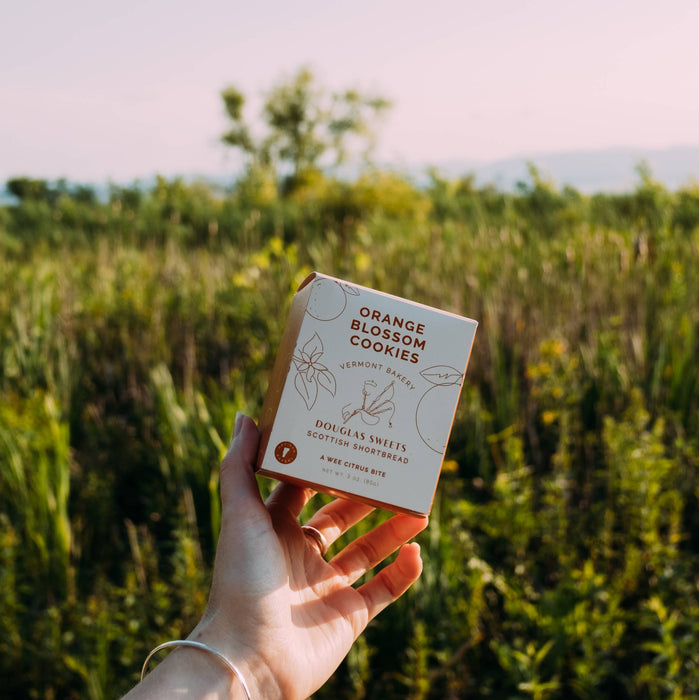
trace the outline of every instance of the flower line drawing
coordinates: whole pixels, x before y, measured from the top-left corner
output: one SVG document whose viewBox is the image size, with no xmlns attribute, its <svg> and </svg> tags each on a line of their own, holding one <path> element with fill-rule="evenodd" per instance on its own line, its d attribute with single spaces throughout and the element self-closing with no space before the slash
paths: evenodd
<svg viewBox="0 0 699 700">
<path fill-rule="evenodd" d="M 297 393 L 301 396 L 309 410 L 313 408 L 317 400 L 320 386 L 327 391 L 334 397 L 336 392 L 336 380 L 329 368 L 320 362 L 324 352 L 324 347 L 321 339 L 317 332 L 292 356 L 297 372 L 294 382 Z"/>
<path fill-rule="evenodd" d="M 372 399 L 372 394 L 378 385 L 372 380 L 366 380 L 363 385 L 362 390 L 362 405 L 353 408 L 352 403 L 345 405 L 342 409 L 342 414 L 345 424 L 358 414 L 366 425 L 376 425 L 384 415 L 388 415 L 389 427 L 393 427 L 391 420 L 395 411 L 395 405 L 392 400 L 394 395 L 394 381 L 392 381 L 375 396 Z"/>
</svg>

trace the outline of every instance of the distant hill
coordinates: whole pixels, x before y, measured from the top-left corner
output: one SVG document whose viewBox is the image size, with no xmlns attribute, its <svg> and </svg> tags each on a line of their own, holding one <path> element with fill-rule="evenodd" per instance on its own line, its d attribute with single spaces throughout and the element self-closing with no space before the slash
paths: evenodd
<svg viewBox="0 0 699 700">
<path fill-rule="evenodd" d="M 531 154 L 490 162 L 456 160 L 433 164 L 443 176 L 456 177 L 471 173 L 475 175 L 477 184 L 482 185 L 490 183 L 503 190 L 513 190 L 518 181 L 528 181 L 528 163 L 533 163 L 544 178 L 552 180 L 560 189 L 567 185 L 585 193 L 632 191 L 640 181 L 635 168 L 644 161 L 649 167 L 653 178 L 661 182 L 670 191 L 692 183 L 699 183 L 699 146 L 678 146 L 655 150 L 617 147 L 607 149 Z"/>
<path fill-rule="evenodd" d="M 454 178 L 473 174 L 478 186 L 490 184 L 504 191 L 515 190 L 518 181 L 529 182 L 528 163 L 534 164 L 544 178 L 553 181 L 559 189 L 568 186 L 587 194 L 599 192 L 629 192 L 634 190 L 640 180 L 636 168 L 642 163 L 647 163 L 653 178 L 659 181 L 669 190 L 673 191 L 689 184 L 699 184 L 699 146 L 677 146 L 655 150 L 627 147 L 622 147 L 594 150 L 526 154 L 496 161 L 480 161 L 463 158 L 427 163 L 404 163 L 396 169 L 423 185 L 426 181 L 428 168 L 436 168 L 443 177 Z M 228 176 L 182 173 L 185 183 L 200 180 L 223 190 L 232 186 L 235 181 L 234 172 Z M 155 175 L 147 175 L 130 183 L 114 183 L 134 185 L 144 189 L 150 189 L 155 182 Z M 109 188 L 108 182 L 82 183 L 92 187 L 101 199 L 107 199 Z M 0 205 L 13 204 L 14 200 L 4 189 L 0 181 Z M 348 166 L 341 173 L 341 177 L 353 179 L 359 174 L 355 166 Z M 381 163 L 380 167 L 393 167 L 392 163 Z M 165 176 L 170 180 L 174 175 Z"/>
</svg>

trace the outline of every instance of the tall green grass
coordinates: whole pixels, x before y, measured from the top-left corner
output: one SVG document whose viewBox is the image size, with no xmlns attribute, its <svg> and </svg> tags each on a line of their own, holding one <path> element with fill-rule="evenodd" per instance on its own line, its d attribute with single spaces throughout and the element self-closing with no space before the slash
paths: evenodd
<svg viewBox="0 0 699 700">
<path fill-rule="evenodd" d="M 7 697 L 116 697 L 135 682 L 142 657 L 158 640 L 186 634 L 203 610 L 219 523 L 217 465 L 228 443 L 236 409 L 258 414 L 293 290 L 312 268 L 478 319 L 480 325 L 429 528 L 420 538 L 426 567 L 418 585 L 374 622 L 317 698 L 674 698 L 699 696 L 698 480 L 699 232 L 695 190 L 666 193 L 645 175 L 635 193 L 590 197 L 551 188 L 536 175 L 514 195 L 436 177 L 424 192 L 395 175 L 367 177 L 351 186 L 333 183 L 255 208 L 201 188 L 159 181 L 152 192 L 114 192 L 110 203 L 24 202 L 0 216 L 0 676 Z"/>
</svg>

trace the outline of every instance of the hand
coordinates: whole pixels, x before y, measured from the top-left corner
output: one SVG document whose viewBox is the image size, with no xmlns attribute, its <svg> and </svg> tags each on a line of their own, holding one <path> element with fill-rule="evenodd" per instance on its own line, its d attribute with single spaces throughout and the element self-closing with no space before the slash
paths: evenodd
<svg viewBox="0 0 699 700">
<path fill-rule="evenodd" d="M 407 590 L 420 574 L 422 567 L 418 544 L 404 544 L 427 526 L 427 517 L 395 515 L 367 534 L 352 541 L 327 562 L 321 555 L 317 542 L 303 531 L 297 517 L 315 491 L 283 483 L 277 486 L 265 504 L 261 499 L 253 470 L 259 439 L 257 428 L 249 417 L 237 416 L 233 442 L 221 466 L 222 522 L 210 595 L 205 614 L 190 637 L 220 651 L 242 671 L 254 698 L 283 698 L 287 700 L 307 698 L 330 677 L 370 620 Z M 372 511 L 373 507 L 339 498 L 318 510 L 307 523 L 322 533 L 329 545 Z M 200 652 L 184 648 L 171 654 L 155 671 L 179 654 L 178 675 L 212 673 L 216 660 L 193 659 Z M 357 589 L 352 584 L 400 547 L 397 559 Z M 203 697 L 192 680 L 184 697 Z M 159 697 L 153 681 L 151 697 Z"/>
</svg>

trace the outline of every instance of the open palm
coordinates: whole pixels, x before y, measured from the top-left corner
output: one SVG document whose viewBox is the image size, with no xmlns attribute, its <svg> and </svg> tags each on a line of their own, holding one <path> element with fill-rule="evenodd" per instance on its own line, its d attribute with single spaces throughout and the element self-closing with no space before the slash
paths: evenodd
<svg viewBox="0 0 699 700">
<path fill-rule="evenodd" d="M 206 613 L 191 638 L 205 641 L 235 659 L 243 659 L 269 694 L 272 681 L 283 698 L 305 698 L 320 687 L 334 671 L 370 620 L 409 588 L 421 572 L 421 561 L 417 544 L 404 545 L 427 525 L 427 517 L 396 515 L 364 535 L 352 541 L 328 561 L 323 558 L 317 542 L 303 531 L 297 517 L 315 492 L 298 486 L 279 484 L 265 503 L 261 500 L 252 466 L 260 437 L 252 420 L 242 416 L 236 423 L 235 439 L 220 468 L 223 515 L 211 593 Z M 317 511 L 307 522 L 321 533 L 329 545 L 374 509 L 370 506 L 338 498 Z M 400 547 L 398 558 L 370 580 L 356 589 L 352 584 Z"/>
</svg>

